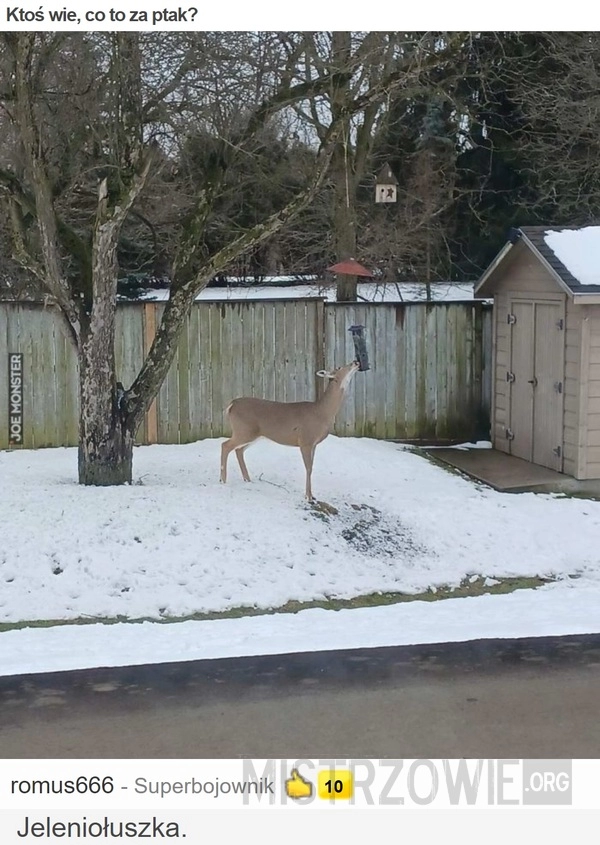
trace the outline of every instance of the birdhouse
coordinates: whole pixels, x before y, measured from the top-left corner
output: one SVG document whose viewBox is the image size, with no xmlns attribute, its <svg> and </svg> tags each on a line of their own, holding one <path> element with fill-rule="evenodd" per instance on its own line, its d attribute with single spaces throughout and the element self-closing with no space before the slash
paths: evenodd
<svg viewBox="0 0 600 845">
<path fill-rule="evenodd" d="M 397 191 L 398 181 L 393 173 L 389 164 L 385 164 L 378 176 L 376 182 L 376 195 L 375 197 L 376 203 L 395 203 L 397 200 Z"/>
</svg>

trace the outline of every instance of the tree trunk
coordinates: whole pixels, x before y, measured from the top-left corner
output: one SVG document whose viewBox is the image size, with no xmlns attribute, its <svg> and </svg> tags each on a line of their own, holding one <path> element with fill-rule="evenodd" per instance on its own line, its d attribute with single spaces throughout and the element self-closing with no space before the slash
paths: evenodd
<svg viewBox="0 0 600 845">
<path fill-rule="evenodd" d="M 353 96 L 351 78 L 352 37 L 350 31 L 333 31 L 332 36 L 332 69 L 331 112 L 333 121 L 339 121 L 342 128 L 341 134 L 334 146 L 331 164 L 331 174 L 334 188 L 333 233 L 336 260 L 356 259 L 356 232 L 354 150 L 351 138 L 352 120 L 346 109 Z M 349 302 L 357 300 L 357 277 L 350 275 L 339 275 L 337 279 L 337 288 L 336 297 L 338 302 Z"/>
<path fill-rule="evenodd" d="M 125 426 L 117 425 L 106 426 L 105 421 L 92 421 L 86 427 L 82 417 L 80 428 L 80 437 L 78 459 L 79 484 L 97 486 L 111 486 L 132 483 L 132 469 L 134 437 Z"/>
<path fill-rule="evenodd" d="M 79 359 L 80 407 L 78 465 L 79 483 L 86 485 L 107 486 L 131 483 L 134 436 L 135 432 L 132 428 L 124 401 L 124 393 L 121 386 L 116 382 L 114 356 L 114 331 L 100 324 L 95 332 L 91 326 L 83 335 Z M 106 336 L 113 334 L 113 339 L 109 342 Z"/>
<path fill-rule="evenodd" d="M 332 172 L 334 187 L 334 207 L 333 220 L 334 240 L 336 260 L 340 261 L 352 258 L 356 260 L 356 224 L 354 179 L 347 160 L 347 152 L 344 148 L 343 141 L 339 141 L 336 146 L 332 162 Z M 357 277 L 350 275 L 339 275 L 337 279 L 337 293 L 336 297 L 338 302 L 351 302 L 357 300 Z"/>
<path fill-rule="evenodd" d="M 431 233 L 428 229 L 426 233 L 426 266 L 425 277 L 426 299 L 428 302 L 432 300 L 431 275 Z"/>
</svg>

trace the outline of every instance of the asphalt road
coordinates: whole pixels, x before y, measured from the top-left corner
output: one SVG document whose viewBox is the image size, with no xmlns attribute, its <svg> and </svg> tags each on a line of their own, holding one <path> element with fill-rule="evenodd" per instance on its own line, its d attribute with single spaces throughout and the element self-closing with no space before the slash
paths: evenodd
<svg viewBox="0 0 600 845">
<path fill-rule="evenodd" d="M 510 758 L 600 758 L 600 635 L 472 642 L 241 658 L 76 671 L 0 678 L 0 758 L 452 758 Z"/>
</svg>

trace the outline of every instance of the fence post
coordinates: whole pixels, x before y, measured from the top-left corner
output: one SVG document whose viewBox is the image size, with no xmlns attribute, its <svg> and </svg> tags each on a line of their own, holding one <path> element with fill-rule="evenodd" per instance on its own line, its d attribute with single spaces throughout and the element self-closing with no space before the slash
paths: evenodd
<svg viewBox="0 0 600 845">
<path fill-rule="evenodd" d="M 157 305 L 153 302 L 144 303 L 143 326 L 144 352 L 144 357 L 147 356 L 156 335 L 156 323 Z M 147 445 L 156 444 L 158 441 L 158 426 L 157 401 L 155 397 L 147 412 L 145 421 L 146 425 L 146 441 Z"/>
<path fill-rule="evenodd" d="M 315 398 L 319 398 L 320 392 L 324 385 L 324 380 L 316 376 L 316 372 L 325 369 L 325 345 L 326 341 L 325 334 L 325 303 L 323 299 L 317 299 L 316 304 L 315 315 L 316 323 L 315 340 L 316 344 L 315 355 L 316 364 L 315 381 Z"/>
</svg>

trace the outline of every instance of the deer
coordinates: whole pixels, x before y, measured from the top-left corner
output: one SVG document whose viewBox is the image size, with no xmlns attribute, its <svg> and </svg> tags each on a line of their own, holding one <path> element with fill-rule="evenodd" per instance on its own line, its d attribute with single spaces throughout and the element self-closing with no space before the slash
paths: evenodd
<svg viewBox="0 0 600 845">
<path fill-rule="evenodd" d="M 316 446 L 328 437 L 334 420 L 343 402 L 349 383 L 360 366 L 356 360 L 331 372 L 322 369 L 316 374 L 329 382 L 324 392 L 316 401 L 292 402 L 281 402 L 249 397 L 236 398 L 225 410 L 232 429 L 232 436 L 222 444 L 220 481 L 224 484 L 227 479 L 227 464 L 230 453 L 235 450 L 244 482 L 251 482 L 244 458 L 244 451 L 261 437 L 279 444 L 299 448 L 306 468 L 306 483 L 305 494 L 308 501 L 313 502 L 311 479 Z"/>
</svg>

